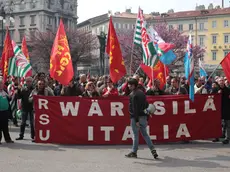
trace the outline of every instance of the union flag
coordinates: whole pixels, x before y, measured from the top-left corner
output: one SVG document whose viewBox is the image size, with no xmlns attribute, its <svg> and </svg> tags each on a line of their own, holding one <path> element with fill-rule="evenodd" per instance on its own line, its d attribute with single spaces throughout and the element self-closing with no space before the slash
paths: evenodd
<svg viewBox="0 0 230 172">
<path fill-rule="evenodd" d="M 168 68 L 159 60 L 157 64 L 153 67 L 152 67 L 142 64 L 141 65 L 142 70 L 143 70 L 150 79 L 152 82 L 154 79 L 158 79 L 160 82 L 160 88 L 163 89 L 165 84 L 166 84 L 166 77 L 168 76 L 169 72 Z"/>
<path fill-rule="evenodd" d="M 73 78 L 74 74 L 70 52 L 68 41 L 66 35 L 64 28 L 64 24 L 63 24 L 62 20 L 60 20 L 60 24 L 55 38 L 51 54 L 50 61 L 50 76 L 54 79 L 58 81 L 63 85 L 68 85 L 69 83 Z"/>
<path fill-rule="evenodd" d="M 8 71 L 9 59 L 13 57 L 14 56 L 14 52 L 13 47 L 11 43 L 11 39 L 10 34 L 8 29 L 7 27 L 6 36 L 4 42 L 3 53 L 2 51 L 1 67 L 3 78 L 4 83 L 5 83 L 8 75 Z"/>
<path fill-rule="evenodd" d="M 113 25 L 112 18 L 111 16 L 110 18 L 109 29 L 108 33 L 107 46 L 106 51 L 108 54 L 110 58 L 110 74 L 111 80 L 115 83 L 121 79 L 126 73 L 126 69 L 124 64 L 124 60 L 123 59 L 119 42 L 117 37 L 116 32 Z"/>
</svg>

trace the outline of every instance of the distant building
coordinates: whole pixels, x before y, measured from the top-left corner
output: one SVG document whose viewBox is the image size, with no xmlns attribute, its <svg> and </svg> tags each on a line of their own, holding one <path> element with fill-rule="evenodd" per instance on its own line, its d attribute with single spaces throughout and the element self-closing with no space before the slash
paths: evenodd
<svg viewBox="0 0 230 172">
<path fill-rule="evenodd" d="M 220 62 L 230 50 L 230 8 L 220 8 L 220 6 L 215 7 L 211 3 L 206 10 L 204 5 L 196 6 L 196 10 L 188 11 L 175 12 L 171 9 L 166 13 L 161 14 L 157 12 L 153 12 L 150 14 L 145 14 L 145 18 L 149 24 L 154 25 L 160 22 L 167 22 L 169 28 L 176 28 L 180 30 L 183 34 L 187 35 L 191 32 L 194 45 L 198 45 L 204 48 L 207 52 L 201 58 L 208 67 L 211 72 Z M 93 18 L 79 24 L 77 28 L 98 35 L 101 31 L 107 33 L 108 31 L 108 23 L 109 19 L 106 13 L 102 17 L 98 16 L 97 19 Z M 113 21 L 115 29 L 134 29 L 137 15 L 136 13 L 132 13 L 130 9 L 129 9 L 124 12 L 117 12 L 113 14 Z"/>
<path fill-rule="evenodd" d="M 62 17 L 64 23 L 70 28 L 76 28 L 78 16 L 77 15 L 77 0 L 0 0 L 0 6 L 3 7 L 6 14 L 6 17 L 4 21 L 4 29 L 5 31 L 5 26 L 9 26 L 10 31 L 12 39 L 16 41 L 17 43 L 21 43 L 24 34 L 29 32 L 33 33 L 37 29 L 42 32 L 49 30 L 53 30 L 58 27 L 60 18 Z M 10 20 L 10 17 L 13 17 L 14 21 Z M 2 26 L 0 26 L 1 32 L 2 33 Z M 2 37 L 0 35 L 0 40 Z"/>
</svg>

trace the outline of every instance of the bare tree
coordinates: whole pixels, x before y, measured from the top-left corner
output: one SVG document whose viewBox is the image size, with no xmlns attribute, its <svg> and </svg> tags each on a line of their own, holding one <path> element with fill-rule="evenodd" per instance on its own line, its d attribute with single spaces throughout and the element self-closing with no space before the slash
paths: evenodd
<svg viewBox="0 0 230 172">
<path fill-rule="evenodd" d="M 76 31 L 71 30 L 67 28 L 66 33 L 71 53 L 72 60 L 75 73 L 77 72 L 77 65 L 81 63 L 83 63 L 89 65 L 89 67 L 92 62 L 93 56 L 92 52 L 97 49 L 98 49 L 98 41 L 97 37 L 88 32 Z M 45 72 L 49 70 L 49 67 L 50 55 L 56 34 L 56 32 L 50 31 L 45 32 L 41 32 L 37 30 L 32 34 L 33 33 L 28 34 L 29 39 L 28 44 L 31 48 L 32 49 L 30 53 L 31 61 L 33 68 L 36 72 L 40 72 L 42 69 L 44 73 Z"/>
</svg>

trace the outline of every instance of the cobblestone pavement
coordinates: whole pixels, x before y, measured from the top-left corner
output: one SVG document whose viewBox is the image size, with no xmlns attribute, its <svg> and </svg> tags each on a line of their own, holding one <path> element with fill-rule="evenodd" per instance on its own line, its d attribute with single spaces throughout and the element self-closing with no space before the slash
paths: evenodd
<svg viewBox="0 0 230 172">
<path fill-rule="evenodd" d="M 124 155 L 130 151 L 130 146 L 65 146 L 61 145 L 39 144 L 32 143 L 29 138 L 29 134 L 27 133 L 24 141 L 18 141 L 13 144 L 9 144 L 3 143 L 0 147 L 0 172 L 84 172 L 154 172 L 152 171 L 161 172 L 218 172 L 223 171 L 230 172 L 230 145 L 223 145 L 220 143 L 213 143 L 210 141 L 195 141 L 189 144 L 176 144 L 156 145 L 160 158 L 159 160 L 154 160 L 146 146 L 141 146 L 138 154 L 139 158 L 137 159 L 130 159 L 124 158 Z M 13 140 L 18 136 L 19 128 L 11 128 L 11 136 Z"/>
</svg>

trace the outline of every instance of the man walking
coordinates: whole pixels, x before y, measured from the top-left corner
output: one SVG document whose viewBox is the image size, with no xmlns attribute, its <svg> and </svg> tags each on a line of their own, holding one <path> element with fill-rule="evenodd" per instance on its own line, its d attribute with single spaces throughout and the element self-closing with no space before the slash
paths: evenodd
<svg viewBox="0 0 230 172">
<path fill-rule="evenodd" d="M 138 82 L 136 79 L 132 78 L 128 81 L 128 86 L 131 91 L 132 91 L 130 95 L 129 109 L 131 120 L 131 127 L 134 135 L 133 138 L 133 143 L 132 152 L 126 155 L 126 157 L 133 158 L 137 158 L 137 153 L 139 141 L 139 129 L 141 133 L 150 150 L 152 154 L 155 159 L 159 156 L 158 155 L 152 142 L 147 132 L 146 128 L 148 124 L 147 118 L 148 120 L 148 115 L 144 113 L 144 110 L 148 107 L 148 103 L 146 97 L 146 96 L 142 91 L 137 88 L 138 86 Z"/>
</svg>

